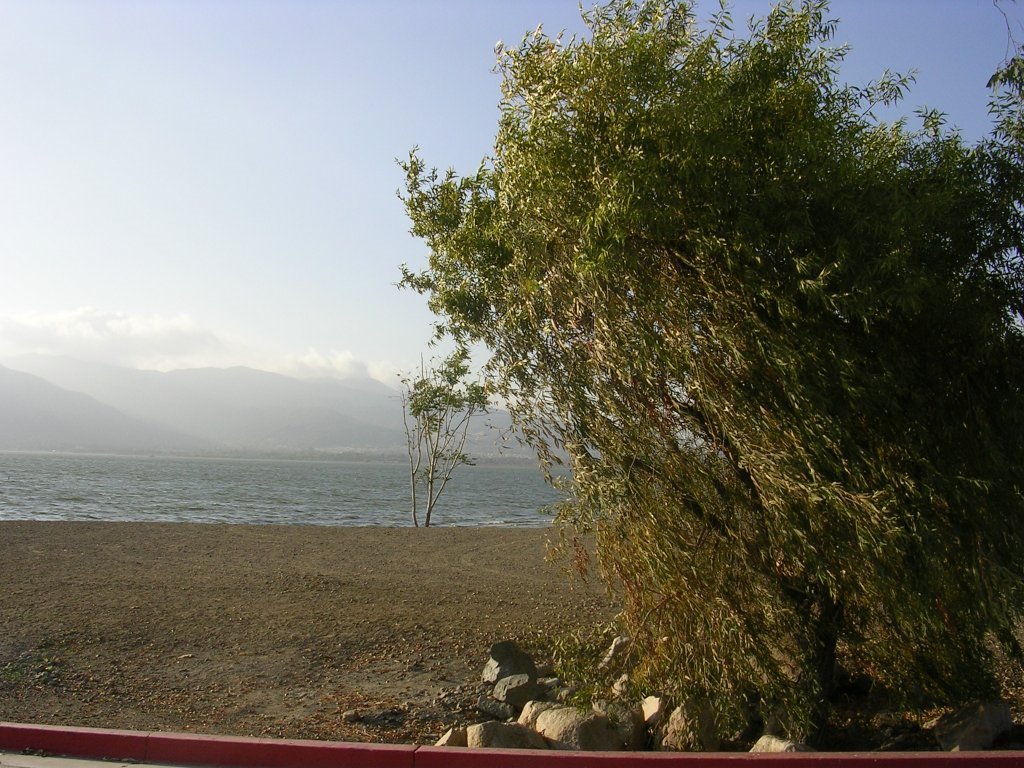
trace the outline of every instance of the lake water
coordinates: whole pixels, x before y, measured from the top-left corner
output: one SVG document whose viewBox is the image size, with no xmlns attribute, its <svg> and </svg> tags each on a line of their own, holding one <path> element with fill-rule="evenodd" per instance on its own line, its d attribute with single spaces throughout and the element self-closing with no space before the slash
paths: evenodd
<svg viewBox="0 0 1024 768">
<path fill-rule="evenodd" d="M 0 520 L 129 521 L 258 524 L 299 524 L 345 526 L 411 526 L 407 469 L 403 463 L 156 457 L 39 453 L 0 453 Z M 432 524 L 466 526 L 547 526 L 552 518 L 540 509 L 559 499 L 559 493 L 546 485 L 534 466 L 489 465 L 458 468 L 435 510 Z"/>
</svg>

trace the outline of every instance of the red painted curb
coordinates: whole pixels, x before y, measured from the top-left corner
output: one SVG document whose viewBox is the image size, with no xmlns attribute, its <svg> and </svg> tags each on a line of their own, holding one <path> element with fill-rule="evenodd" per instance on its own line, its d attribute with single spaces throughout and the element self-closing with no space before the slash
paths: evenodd
<svg viewBox="0 0 1024 768">
<path fill-rule="evenodd" d="M 0 751 L 35 750 L 49 754 L 90 759 L 125 760 L 223 768 L 427 768 L 643 768 L 735 768 L 755 762 L 770 763 L 774 768 L 826 766 L 830 768 L 963 768 L 974 764 L 989 768 L 1024 768 L 1024 751 L 880 753 L 839 753 L 817 752 L 767 754 L 735 753 L 583 752 L 452 748 L 322 741 L 268 739 L 177 733 L 144 732 L 0 722 Z"/>
<path fill-rule="evenodd" d="M 76 728 L 56 726 L 10 723 L 0 723 L 0 749 L 12 751 L 37 750 L 54 754 L 69 755 L 84 758 L 102 758 L 140 761 L 145 759 L 148 734 L 143 732 L 119 730 Z"/>
</svg>

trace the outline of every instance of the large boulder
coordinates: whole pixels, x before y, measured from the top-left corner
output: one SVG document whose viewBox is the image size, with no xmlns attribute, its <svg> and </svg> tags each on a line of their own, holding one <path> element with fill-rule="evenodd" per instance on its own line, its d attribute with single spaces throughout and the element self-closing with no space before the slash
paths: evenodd
<svg viewBox="0 0 1024 768">
<path fill-rule="evenodd" d="M 584 751 L 617 751 L 621 749 L 621 740 L 615 725 L 605 716 L 595 712 L 584 712 L 572 707 L 558 707 L 542 711 L 536 719 L 536 731 L 544 737 L 550 746 L 556 749 Z"/>
<path fill-rule="evenodd" d="M 489 696 L 480 696 L 477 702 L 476 709 L 480 712 L 498 720 L 506 720 L 515 717 L 516 713 L 514 708 L 509 704 L 504 702 L 500 702 Z"/>
<path fill-rule="evenodd" d="M 501 679 L 515 675 L 526 674 L 533 680 L 537 680 L 537 669 L 531 657 L 526 653 L 513 641 L 509 640 L 493 644 L 489 651 L 489 659 L 482 672 L 482 682 L 496 683 Z"/>
<path fill-rule="evenodd" d="M 1013 724 L 1009 706 L 1004 702 L 985 702 L 977 701 L 940 717 L 933 726 L 933 733 L 942 750 L 955 751 L 982 750 L 991 748 L 996 738 L 1012 729 Z"/>
<path fill-rule="evenodd" d="M 435 746 L 462 747 L 468 746 L 467 735 L 467 729 L 463 728 L 451 728 L 445 732 L 435 744 Z"/>
<path fill-rule="evenodd" d="M 713 710 L 706 704 L 700 704 L 694 700 L 673 710 L 662 732 L 660 743 L 661 749 L 669 751 L 717 751 L 721 745 L 717 735 Z"/>
<path fill-rule="evenodd" d="M 494 699 L 508 704 L 518 711 L 528 702 L 538 697 L 541 689 L 536 680 L 532 678 L 527 674 L 517 674 L 501 678 L 496 684 L 492 694 Z"/>
<path fill-rule="evenodd" d="M 642 708 L 639 704 L 630 704 L 620 699 L 610 701 L 595 701 L 593 706 L 595 711 L 608 717 L 619 734 L 620 743 L 622 747 L 628 750 L 641 750 L 646 746 L 647 738 L 647 730 Z"/>
<path fill-rule="evenodd" d="M 468 748 L 528 749 L 547 749 L 548 745 L 544 738 L 534 730 L 517 723 L 504 723 L 493 721 L 468 726 L 466 735 Z"/>
<path fill-rule="evenodd" d="M 559 703 L 544 701 L 530 701 L 525 704 L 518 718 L 518 723 L 535 730 L 537 720 L 540 714 L 547 710 L 561 707 Z"/>
<path fill-rule="evenodd" d="M 641 705 L 643 715 L 647 727 L 653 729 L 657 727 L 665 717 L 667 710 L 667 705 L 664 698 L 656 696 L 648 696 L 642 700 Z"/>
<path fill-rule="evenodd" d="M 780 753 L 813 751 L 811 748 L 801 743 L 796 742 L 773 735 L 766 734 L 758 739 L 750 750 L 751 753 Z"/>
</svg>

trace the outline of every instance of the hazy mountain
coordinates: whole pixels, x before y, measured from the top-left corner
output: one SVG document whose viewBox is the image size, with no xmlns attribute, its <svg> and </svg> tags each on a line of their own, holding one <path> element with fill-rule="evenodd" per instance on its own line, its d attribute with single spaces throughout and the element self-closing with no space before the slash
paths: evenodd
<svg viewBox="0 0 1024 768">
<path fill-rule="evenodd" d="M 0 366 L 0 450 L 176 451 L 195 451 L 209 449 L 206 441 L 130 417 L 82 393 L 68 391 L 35 376 Z"/>
<path fill-rule="evenodd" d="M 51 356 L 33 355 L 10 359 L 6 364 L 68 391 L 82 393 L 119 414 L 173 432 L 194 436 L 199 441 L 226 451 L 356 451 L 380 453 L 404 452 L 405 436 L 397 391 L 373 379 L 328 379 L 304 380 L 243 367 L 190 369 L 167 372 L 145 371 Z M 478 419 L 472 427 L 471 451 L 480 457 L 499 454 L 499 433 L 486 427 L 485 419 Z M 485 418 L 507 427 L 507 414 L 499 412 Z"/>
</svg>

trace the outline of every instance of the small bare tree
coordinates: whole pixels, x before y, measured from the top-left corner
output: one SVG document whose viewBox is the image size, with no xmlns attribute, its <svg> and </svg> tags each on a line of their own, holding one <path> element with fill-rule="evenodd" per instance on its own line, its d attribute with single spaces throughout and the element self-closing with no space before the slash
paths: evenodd
<svg viewBox="0 0 1024 768">
<path fill-rule="evenodd" d="M 471 419 L 474 415 L 487 412 L 487 396 L 482 383 L 465 380 L 469 370 L 467 349 L 460 348 L 435 368 L 428 367 L 422 360 L 418 376 L 403 378 L 401 398 L 409 461 L 412 521 L 416 528 L 420 526 L 420 512 L 423 508 L 423 526 L 429 528 L 436 504 L 457 467 L 461 465 L 471 465 L 475 462 L 464 450 Z"/>
</svg>

